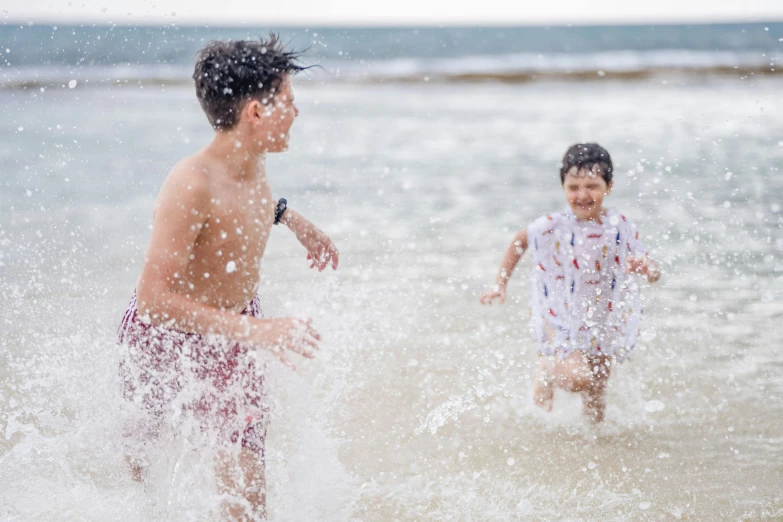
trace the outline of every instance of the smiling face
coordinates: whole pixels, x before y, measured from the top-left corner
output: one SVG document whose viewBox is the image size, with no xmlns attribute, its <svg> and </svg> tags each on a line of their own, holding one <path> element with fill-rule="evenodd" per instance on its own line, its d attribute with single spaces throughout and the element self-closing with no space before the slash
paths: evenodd
<svg viewBox="0 0 783 522">
<path fill-rule="evenodd" d="M 597 220 L 601 217 L 603 199 L 610 193 L 613 183 L 607 184 L 602 176 L 601 168 L 596 164 L 592 170 L 572 168 L 566 174 L 563 185 L 566 198 L 571 209 L 579 220 Z"/>
<path fill-rule="evenodd" d="M 281 152 L 287 150 L 288 146 L 290 129 L 299 113 L 298 109 L 294 103 L 294 98 L 291 77 L 286 74 L 279 88 L 270 102 L 263 106 L 262 118 L 265 120 L 262 138 L 269 152 Z"/>
<path fill-rule="evenodd" d="M 299 112 L 294 102 L 293 90 L 290 76 L 286 75 L 275 93 L 268 99 L 252 99 L 245 104 L 240 122 L 241 133 L 249 137 L 249 140 L 259 152 L 282 152 L 288 149 L 289 133 L 292 125 Z"/>
</svg>

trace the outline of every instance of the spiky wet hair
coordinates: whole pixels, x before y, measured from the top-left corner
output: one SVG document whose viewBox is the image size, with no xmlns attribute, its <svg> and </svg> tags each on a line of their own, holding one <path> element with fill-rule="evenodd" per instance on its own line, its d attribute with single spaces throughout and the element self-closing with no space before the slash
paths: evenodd
<svg viewBox="0 0 783 522">
<path fill-rule="evenodd" d="M 263 103 L 270 101 L 279 89 L 287 75 L 293 75 L 306 68 L 298 64 L 301 53 L 287 50 L 285 45 L 281 43 L 278 35 L 270 34 L 268 39 L 211 41 L 199 51 L 193 75 L 198 99 L 212 126 L 217 130 L 229 130 L 237 124 L 242 107 L 250 99 L 257 99 Z"/>
<path fill-rule="evenodd" d="M 611 183 L 613 175 L 613 166 L 611 158 L 607 150 L 596 143 L 579 143 L 570 147 L 565 154 L 562 161 L 560 170 L 561 184 L 564 184 L 566 176 L 571 168 L 576 167 L 577 171 L 585 169 L 591 172 L 594 166 L 600 167 L 600 172 L 607 185 Z"/>
</svg>

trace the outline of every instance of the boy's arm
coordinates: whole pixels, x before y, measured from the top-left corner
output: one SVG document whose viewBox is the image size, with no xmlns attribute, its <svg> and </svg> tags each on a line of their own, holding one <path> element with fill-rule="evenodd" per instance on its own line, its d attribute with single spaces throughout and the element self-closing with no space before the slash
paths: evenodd
<svg viewBox="0 0 783 522">
<path fill-rule="evenodd" d="M 518 232 L 509 246 L 504 257 L 498 274 L 496 280 L 496 290 L 488 292 L 482 296 L 480 300 L 482 304 L 491 304 L 494 299 L 498 297 L 501 304 L 505 301 L 507 283 L 511 276 L 516 265 L 528 247 L 528 238 L 527 227 Z"/>
<path fill-rule="evenodd" d="M 142 271 L 137 284 L 137 307 L 140 313 L 149 317 L 151 323 L 203 335 L 216 334 L 225 336 L 235 341 L 246 342 L 269 349 L 288 365 L 293 366 L 283 353 L 283 347 L 307 357 L 312 357 L 318 335 L 307 322 L 292 318 L 274 319 L 257 319 L 204 305 L 188 296 L 181 275 L 185 271 L 197 237 L 207 218 L 206 212 L 209 195 L 207 181 L 198 170 L 185 165 L 177 165 L 166 180 L 157 199 L 150 242 Z"/>
<path fill-rule="evenodd" d="M 294 210 L 289 208 L 284 213 L 280 222 L 288 227 L 294 233 L 301 244 L 305 247 L 308 252 L 307 259 L 312 262 L 310 268 L 317 267 L 319 271 L 323 271 L 330 262 L 333 269 L 337 268 L 339 261 L 339 252 L 328 236 L 300 214 Z"/>
<path fill-rule="evenodd" d="M 639 233 L 634 225 L 630 222 L 630 232 L 628 242 L 629 255 L 626 259 L 626 273 L 634 273 L 646 276 L 649 283 L 653 283 L 659 280 L 661 276 L 661 272 L 657 263 L 650 259 L 644 246 L 639 237 Z"/>
</svg>

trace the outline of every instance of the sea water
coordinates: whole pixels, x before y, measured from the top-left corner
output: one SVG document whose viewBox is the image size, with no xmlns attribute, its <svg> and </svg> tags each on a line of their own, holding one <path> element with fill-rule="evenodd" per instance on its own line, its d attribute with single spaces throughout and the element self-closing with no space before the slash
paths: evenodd
<svg viewBox="0 0 783 522">
<path fill-rule="evenodd" d="M 714 75 L 675 72 L 638 79 L 499 83 L 356 81 L 299 78 L 294 84 L 301 113 L 292 130 L 290 152 L 268 158 L 272 191 L 327 232 L 341 251 L 338 271 L 308 271 L 305 252 L 286 228 L 275 227 L 263 265 L 260 290 L 265 316 L 310 316 L 325 339 L 316 360 L 297 360 L 297 372 L 271 365 L 269 379 L 273 411 L 267 446 L 270 518 L 278 520 L 779 520 L 783 515 L 783 401 L 781 258 L 783 251 L 783 117 L 780 76 L 743 73 Z M 212 520 L 218 503 L 209 453 L 198 453 L 176 438 L 157 449 L 147 486 L 131 482 L 124 465 L 120 442 L 116 331 L 143 261 L 156 191 L 174 162 L 209 142 L 211 131 L 185 78 L 163 82 L 138 79 L 92 85 L 67 70 L 53 81 L 0 88 L 0 505 L 0 520 Z M 596 140 L 611 152 L 616 169 L 614 190 L 605 203 L 633 218 L 664 275 L 660 282 L 647 288 L 643 340 L 631 360 L 614 370 L 609 386 L 606 422 L 594 427 L 581 418 L 579 398 L 558 392 L 550 415 L 533 406 L 530 392 L 539 359 L 527 329 L 527 259 L 517 267 L 505 306 L 481 307 L 477 297 L 492 286 L 502 255 L 516 232 L 541 214 L 566 205 L 558 178 L 559 161 L 569 144 Z"/>
</svg>

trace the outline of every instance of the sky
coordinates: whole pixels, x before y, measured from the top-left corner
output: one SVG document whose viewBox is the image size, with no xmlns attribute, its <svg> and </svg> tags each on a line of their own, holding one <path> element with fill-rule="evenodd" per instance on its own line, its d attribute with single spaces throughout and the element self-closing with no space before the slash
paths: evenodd
<svg viewBox="0 0 783 522">
<path fill-rule="evenodd" d="M 259 24 L 352 26 L 359 25 L 535 25 L 706 22 L 783 21 L 783 0 L 516 0 L 395 0 L 97 0 L 0 0 L 0 19 L 8 23 L 76 23 L 159 24 L 163 23 L 225 25 Z"/>
</svg>

